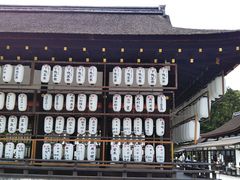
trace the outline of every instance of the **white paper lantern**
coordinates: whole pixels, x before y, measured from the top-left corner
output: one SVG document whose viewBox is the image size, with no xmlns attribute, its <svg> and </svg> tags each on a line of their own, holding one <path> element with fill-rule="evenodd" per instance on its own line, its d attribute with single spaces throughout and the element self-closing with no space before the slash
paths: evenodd
<svg viewBox="0 0 240 180">
<path fill-rule="evenodd" d="M 13 72 L 13 66 L 9 64 L 5 64 L 4 66 L 3 64 L 2 75 L 3 82 L 8 83 L 11 81 Z"/>
<path fill-rule="evenodd" d="M 133 150 L 133 156 L 134 162 L 142 162 L 143 151 L 142 147 L 143 146 L 139 144 L 135 144 Z"/>
<path fill-rule="evenodd" d="M 0 158 L 3 158 L 3 150 L 4 146 L 2 142 L 0 142 Z"/>
<path fill-rule="evenodd" d="M 42 147 L 42 159 L 46 160 L 50 160 L 51 158 L 52 148 L 50 143 L 44 143 Z"/>
<path fill-rule="evenodd" d="M 91 94 L 89 97 L 89 111 L 93 112 L 97 110 L 98 102 L 98 96 L 95 94 Z"/>
<path fill-rule="evenodd" d="M 185 124 L 187 134 L 186 139 L 186 141 L 190 141 L 194 140 L 195 132 L 195 121 L 191 121 Z"/>
<path fill-rule="evenodd" d="M 160 85 L 163 86 L 167 86 L 168 84 L 168 80 L 169 82 L 168 78 L 169 80 L 168 75 L 168 68 L 166 67 L 162 67 L 161 69 L 160 67 L 159 74 Z"/>
<path fill-rule="evenodd" d="M 210 84 L 210 92 L 211 90 L 210 94 L 212 97 L 213 98 L 209 98 L 214 101 L 215 101 L 215 99 L 219 97 L 217 91 L 215 80 L 213 80 Z"/>
<path fill-rule="evenodd" d="M 206 97 L 202 97 L 198 102 L 198 115 L 199 119 L 204 118 L 208 118 L 209 114 L 208 107 L 208 98 Z"/>
<path fill-rule="evenodd" d="M 69 111 L 73 111 L 75 107 L 75 95 L 71 93 L 68 93 L 66 97 L 66 110 Z"/>
<path fill-rule="evenodd" d="M 97 68 L 95 66 L 91 66 L 90 68 L 89 66 L 88 73 L 88 80 L 89 84 L 94 85 L 97 83 L 97 75 L 98 77 L 97 73 L 98 75 Z"/>
<path fill-rule="evenodd" d="M 16 155 L 16 159 L 24 159 L 25 151 L 25 144 L 23 143 L 18 143 L 16 146 L 16 153 L 15 151 Z"/>
<path fill-rule="evenodd" d="M 220 98 L 224 93 L 224 87 L 223 89 L 224 85 L 224 80 L 222 76 L 217 76 L 219 77 L 216 77 L 214 81 L 215 85 L 216 98 Z"/>
<path fill-rule="evenodd" d="M 6 129 L 6 125 L 7 121 L 6 122 L 6 117 L 2 115 L 0 115 L 0 133 L 4 133 Z"/>
<path fill-rule="evenodd" d="M 18 110 L 21 111 L 26 111 L 27 109 L 27 95 L 22 93 L 18 95 Z"/>
<path fill-rule="evenodd" d="M 82 143 L 80 143 L 76 145 L 76 151 L 75 152 L 76 160 L 84 160 L 85 154 L 85 145 Z"/>
<path fill-rule="evenodd" d="M 145 69 L 141 67 L 138 67 L 136 70 L 136 79 L 137 85 L 142 86 L 145 84 Z"/>
<path fill-rule="evenodd" d="M 153 134 L 153 119 L 151 118 L 147 118 L 145 121 L 145 126 L 144 124 L 145 130 L 146 137 L 147 136 L 152 136 Z"/>
<path fill-rule="evenodd" d="M 148 84 L 151 86 L 155 86 L 157 81 L 157 72 L 156 68 L 152 67 L 151 66 L 148 70 Z"/>
<path fill-rule="evenodd" d="M 0 109 L 1 111 L 4 107 L 5 103 L 5 93 L 1 92 L 0 93 Z"/>
<path fill-rule="evenodd" d="M 51 73 L 51 66 L 47 64 L 44 64 L 41 69 L 41 82 L 44 83 L 48 83 L 50 79 Z"/>
<path fill-rule="evenodd" d="M 6 99 L 6 109 L 10 111 L 13 110 L 14 110 L 15 106 L 16 98 L 16 94 L 14 93 L 8 93 Z"/>
<path fill-rule="evenodd" d="M 153 162 L 154 158 L 155 151 L 154 150 L 153 146 L 149 144 L 145 146 L 145 161 L 148 162 Z"/>
<path fill-rule="evenodd" d="M 5 144 L 4 158 L 11 159 L 13 158 L 15 146 L 13 142 L 9 142 Z"/>
<path fill-rule="evenodd" d="M 189 141 L 189 137 L 188 136 L 189 132 L 189 128 L 187 127 L 188 125 L 188 123 L 184 123 L 186 124 L 182 124 L 180 127 L 180 134 L 181 132 L 180 142 L 185 142 Z"/>
<path fill-rule="evenodd" d="M 160 95 L 158 95 L 157 100 L 158 107 L 158 111 L 162 113 L 166 111 L 166 96 L 162 94 Z"/>
<path fill-rule="evenodd" d="M 155 97 L 152 95 L 147 95 L 146 98 L 146 108 L 147 112 L 154 112 L 155 108 Z"/>
<path fill-rule="evenodd" d="M 121 95 L 117 94 L 113 95 L 113 102 L 112 100 L 113 104 L 113 111 L 116 112 L 120 112 L 121 110 L 122 100 Z"/>
<path fill-rule="evenodd" d="M 64 130 L 64 128 L 65 120 L 63 116 L 58 116 L 56 117 L 55 126 L 55 133 L 58 134 L 62 134 Z"/>
<path fill-rule="evenodd" d="M 89 133 L 92 135 L 97 134 L 98 119 L 94 117 L 91 117 L 89 120 Z"/>
<path fill-rule="evenodd" d="M 56 143 L 55 145 L 54 143 L 53 150 L 53 159 L 56 160 L 61 160 L 63 155 L 63 148 L 62 144 L 58 143 Z"/>
<path fill-rule="evenodd" d="M 132 131 L 132 120 L 129 118 L 124 118 L 123 121 L 123 134 L 126 135 L 131 135 Z"/>
<path fill-rule="evenodd" d="M 87 96 L 84 94 L 78 94 L 78 98 L 77 105 L 78 111 L 81 111 L 82 112 L 86 110 L 86 108 Z"/>
<path fill-rule="evenodd" d="M 69 143 L 67 143 L 64 148 L 64 159 L 67 160 L 73 160 L 73 152 L 74 148 L 73 144 Z"/>
<path fill-rule="evenodd" d="M 66 127 L 66 133 L 70 135 L 73 134 L 74 134 L 75 130 L 75 127 L 76 121 L 74 117 L 69 117 L 67 118 Z"/>
<path fill-rule="evenodd" d="M 119 118 L 114 118 L 112 121 L 112 134 L 115 135 L 120 135 L 121 129 L 121 122 Z"/>
<path fill-rule="evenodd" d="M 82 135 L 86 133 L 86 118 L 85 117 L 82 117 L 78 118 L 78 125 L 77 132 Z"/>
<path fill-rule="evenodd" d="M 135 118 L 134 121 L 134 133 L 137 137 L 138 136 L 142 134 L 142 119 L 140 118 Z"/>
<path fill-rule="evenodd" d="M 61 83 L 62 77 L 62 71 L 63 71 L 61 66 L 59 65 L 55 65 L 54 67 L 53 65 L 52 75 L 52 79 L 53 83 L 57 84 Z"/>
<path fill-rule="evenodd" d="M 64 100 L 64 95 L 62 94 L 56 94 L 54 100 L 54 109 L 57 111 L 62 111 L 63 110 Z"/>
<path fill-rule="evenodd" d="M 165 160 L 165 147 L 162 145 L 157 145 L 156 148 L 156 161 L 160 163 L 163 163 Z"/>
<path fill-rule="evenodd" d="M 142 112 L 144 108 L 144 99 L 143 95 L 138 94 L 138 95 L 135 96 L 135 108 L 136 112 Z"/>
<path fill-rule="evenodd" d="M 96 159 L 96 145 L 94 144 L 88 144 L 87 151 L 87 160 L 90 161 L 95 161 Z"/>
<path fill-rule="evenodd" d="M 9 115 L 8 122 L 8 132 L 12 134 L 16 132 L 17 128 L 17 117 L 13 115 L 11 115 L 10 117 Z"/>
<path fill-rule="evenodd" d="M 74 67 L 70 65 L 67 65 L 64 70 L 64 82 L 67 84 L 69 84 L 73 83 L 74 75 Z"/>
<path fill-rule="evenodd" d="M 18 129 L 20 133 L 26 133 L 28 128 L 28 120 L 29 120 L 27 116 L 23 115 L 21 116 L 20 116 L 19 120 Z"/>
<path fill-rule="evenodd" d="M 76 70 L 76 80 L 77 84 L 80 84 L 81 85 L 85 83 L 86 74 L 86 70 L 84 66 L 78 66 Z"/>
<path fill-rule="evenodd" d="M 46 116 L 44 119 L 44 133 L 48 134 L 53 132 L 53 117 L 51 116 Z"/>
<path fill-rule="evenodd" d="M 113 68 L 112 77 L 113 75 L 112 80 L 113 78 L 113 84 L 116 85 L 120 85 L 121 84 L 122 76 L 122 69 L 118 66 L 117 66 Z"/>
<path fill-rule="evenodd" d="M 197 124 L 197 129 L 196 127 L 197 130 L 196 135 L 196 139 L 197 141 L 200 137 L 200 122 L 198 120 L 196 126 Z"/>
<path fill-rule="evenodd" d="M 120 146 L 118 144 L 115 144 L 111 145 L 111 152 L 110 150 L 111 157 L 111 161 L 119 161 L 120 157 Z"/>
<path fill-rule="evenodd" d="M 165 123 L 164 119 L 160 118 L 159 117 L 156 121 L 156 134 L 159 136 L 163 136 L 165 132 Z"/>
<path fill-rule="evenodd" d="M 124 111 L 127 112 L 131 112 L 132 110 L 133 99 L 132 95 L 125 95 L 124 98 Z"/>
<path fill-rule="evenodd" d="M 122 149 L 122 160 L 126 162 L 127 162 L 131 161 L 132 151 L 131 146 L 128 144 L 123 144 Z"/>
<path fill-rule="evenodd" d="M 188 140 L 187 134 L 188 136 L 187 126 L 186 122 L 184 125 L 183 123 L 180 127 L 180 131 L 179 129 L 180 133 L 180 142 L 184 142 L 188 141 L 187 138 Z"/>
<path fill-rule="evenodd" d="M 134 76 L 134 72 L 133 69 L 134 68 L 128 67 L 126 68 L 125 69 L 125 84 L 129 86 L 133 85 Z"/>
<path fill-rule="evenodd" d="M 53 99 L 51 94 L 44 94 L 43 97 L 43 110 L 47 111 L 51 110 L 52 106 L 52 101 Z"/>
<path fill-rule="evenodd" d="M 23 82 L 24 74 L 24 66 L 20 64 L 19 64 L 15 66 L 14 71 L 14 81 L 17 83 L 22 83 Z"/>
<path fill-rule="evenodd" d="M 210 82 L 207 86 L 208 93 L 209 99 L 209 103 L 211 108 L 211 101 L 214 101 L 215 100 L 212 93 L 212 85 Z"/>
</svg>

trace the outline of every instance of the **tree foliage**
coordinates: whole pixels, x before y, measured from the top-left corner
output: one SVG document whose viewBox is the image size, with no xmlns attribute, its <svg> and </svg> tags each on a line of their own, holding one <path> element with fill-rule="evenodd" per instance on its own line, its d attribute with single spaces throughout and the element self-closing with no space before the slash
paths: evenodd
<svg viewBox="0 0 240 180">
<path fill-rule="evenodd" d="M 203 133 L 211 131 L 221 126 L 232 118 L 232 114 L 235 112 L 236 112 L 240 111 L 240 91 L 229 89 L 228 89 L 225 95 L 219 100 L 213 104 L 211 109 L 210 118 L 209 120 L 202 123 L 201 124 L 201 133 Z"/>
</svg>

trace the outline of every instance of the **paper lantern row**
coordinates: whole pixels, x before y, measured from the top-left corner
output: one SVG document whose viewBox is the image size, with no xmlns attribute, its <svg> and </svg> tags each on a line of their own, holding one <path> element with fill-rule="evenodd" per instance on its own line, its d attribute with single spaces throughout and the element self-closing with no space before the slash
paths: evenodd
<svg viewBox="0 0 240 180">
<path fill-rule="evenodd" d="M 126 143 L 122 145 L 122 148 L 119 144 L 115 144 L 111 145 L 111 153 L 110 151 L 112 161 L 120 161 L 120 157 L 122 161 L 124 161 L 129 162 L 133 160 L 135 162 L 142 162 L 144 158 L 145 162 L 152 162 L 157 161 L 155 162 L 163 163 L 165 160 L 165 147 L 162 145 L 157 145 L 154 149 L 153 145 L 149 144 L 148 143 L 145 147 L 140 144 L 135 144 L 133 147 L 129 144 Z"/>
<path fill-rule="evenodd" d="M 209 116 L 209 104 L 208 97 L 202 97 L 199 99 L 193 104 L 189 106 L 188 106 L 182 110 L 177 114 L 179 115 L 175 117 L 174 120 L 175 123 L 179 123 L 185 119 L 188 119 L 194 117 L 196 115 L 198 116 L 196 117 L 200 120 L 204 118 L 208 118 Z"/>
<path fill-rule="evenodd" d="M 144 124 L 144 131 L 143 128 L 143 123 L 141 118 L 135 118 L 132 123 L 132 119 L 128 118 L 124 118 L 122 124 L 123 135 L 127 135 L 127 136 L 132 134 L 132 130 L 135 135 L 140 136 L 138 135 L 143 135 L 144 132 L 146 136 L 152 136 L 154 132 L 154 120 L 151 118 L 149 118 L 145 119 Z M 159 136 L 163 136 L 165 133 L 165 123 L 164 119 L 160 118 L 159 118 L 155 121 L 156 127 L 156 135 Z M 112 134 L 117 136 L 120 135 L 121 131 L 121 120 L 118 118 L 114 118 L 112 121 Z M 132 129 L 132 125 L 133 123 L 133 127 Z"/>
<path fill-rule="evenodd" d="M 77 110 L 82 112 L 86 110 L 87 106 L 87 95 L 85 94 L 78 94 L 77 97 Z M 67 111 L 74 111 L 75 107 L 75 94 L 69 93 L 66 96 L 65 107 Z M 62 111 L 64 106 L 64 95 L 62 94 L 56 94 L 54 97 L 54 109 L 57 111 Z M 95 94 L 90 94 L 88 100 L 88 107 L 89 111 L 93 112 L 97 110 L 98 102 L 98 96 Z M 53 95 L 51 94 L 44 94 L 43 97 L 43 110 L 48 111 L 52 109 L 53 99 Z"/>
<path fill-rule="evenodd" d="M 74 160 L 72 159 L 78 160 L 82 160 L 95 161 L 97 156 L 97 146 L 95 143 L 91 143 L 87 144 L 87 146 L 83 143 L 79 143 L 75 145 L 74 145 L 71 143 L 67 143 L 64 145 L 60 143 L 51 144 L 49 143 L 44 143 L 42 146 L 42 159 L 48 160 L 52 159 L 57 160 L 63 160 L 61 159 L 70 160 Z M 86 154 L 86 158 L 85 156 Z"/>
<path fill-rule="evenodd" d="M 56 134 L 60 134 L 65 133 L 71 135 L 75 133 L 76 125 L 76 119 L 73 117 L 68 117 L 66 120 L 66 124 L 64 117 L 60 116 L 57 116 L 55 120 L 54 122 L 54 119 L 52 116 L 46 116 L 44 120 L 44 133 L 49 134 L 55 132 Z M 79 117 L 77 121 L 77 133 L 81 135 L 83 135 L 87 133 L 90 135 L 95 135 L 97 134 L 98 126 L 98 119 L 94 117 L 89 118 L 88 122 L 87 119 L 84 117 Z M 54 123 L 55 121 L 55 126 L 54 128 Z M 87 126 L 87 122 L 88 124 L 88 129 Z"/>
<path fill-rule="evenodd" d="M 192 97 L 188 101 L 183 103 L 179 106 L 177 111 L 178 113 L 176 117 L 173 122 L 176 124 L 181 122 L 185 119 L 188 119 L 196 115 L 198 115 L 197 116 L 199 120 L 209 118 L 209 112 L 211 109 L 212 102 L 219 98 L 226 93 L 227 89 L 225 78 L 221 77 L 223 76 L 217 76 L 213 81 L 208 84 L 206 88 L 203 89 L 198 93 Z M 203 93 L 204 95 L 207 90 L 208 92 L 208 96 L 206 95 L 202 96 Z"/>
<path fill-rule="evenodd" d="M 44 83 L 49 83 L 51 76 L 51 72 L 52 74 L 52 82 L 56 84 L 58 84 L 62 82 L 62 77 L 64 77 L 64 83 L 68 84 L 72 84 L 74 81 L 74 76 L 77 84 L 84 84 L 86 81 L 86 72 L 87 74 L 87 80 L 89 84 L 93 85 L 97 83 L 97 74 L 98 72 L 96 67 L 95 66 L 91 66 L 86 70 L 87 69 L 83 66 L 80 66 L 76 67 L 76 71 L 74 75 L 74 68 L 74 67 L 70 65 L 65 66 L 64 69 L 64 73 L 63 71 L 63 67 L 59 65 L 55 65 L 51 70 L 51 66 L 47 64 L 44 64 L 41 69 L 41 82 Z"/>
<path fill-rule="evenodd" d="M 12 78 L 14 79 L 14 82 L 18 83 L 22 83 L 24 78 L 24 66 L 20 64 L 19 64 L 15 66 L 14 66 L 10 64 L 6 64 L 2 66 L 2 78 L 3 82 L 7 83 L 11 82 Z"/>
<path fill-rule="evenodd" d="M 51 144 L 49 143 L 44 143 L 42 146 L 42 159 L 48 160 L 52 159 L 57 160 L 74 160 L 72 159 L 79 160 L 83 160 L 94 161 L 96 160 L 97 152 L 97 145 L 93 143 L 90 143 L 86 145 L 82 143 L 81 143 L 74 145 L 71 143 L 67 143 L 64 145 L 60 143 Z M 112 161 L 120 161 L 120 156 L 123 161 L 127 161 L 128 162 L 132 160 L 136 162 L 142 162 L 144 157 L 146 163 L 147 162 L 154 162 L 156 157 L 156 162 L 163 163 L 165 160 L 165 147 L 162 145 L 157 145 L 155 149 L 152 144 L 147 144 L 144 148 L 141 144 L 136 144 L 132 147 L 131 145 L 127 144 L 123 144 L 121 149 L 121 147 L 117 144 L 113 144 L 115 145 L 111 145 L 111 150 L 110 152 Z"/>
<path fill-rule="evenodd" d="M 135 99 L 134 104 L 136 112 L 142 112 L 144 109 L 144 96 L 139 94 L 135 96 Z M 167 106 L 166 102 L 166 98 L 165 95 L 161 94 L 157 96 L 157 107 L 158 111 L 162 113 L 166 111 L 166 106 Z M 145 99 L 146 105 L 146 111 L 149 112 L 154 112 L 155 110 L 155 96 L 153 95 L 147 95 Z M 123 108 L 125 112 L 131 112 L 133 109 L 133 96 L 131 95 L 125 95 L 124 97 L 124 101 Z M 122 99 L 121 95 L 117 94 L 116 94 L 114 95 L 113 96 L 113 111 L 116 112 L 120 112 L 122 108 Z"/>
<path fill-rule="evenodd" d="M 20 143 L 16 144 L 16 148 L 15 145 L 13 142 L 8 142 L 4 145 L 1 141 L 0 143 L 0 158 L 4 158 L 2 157 L 9 159 L 14 159 L 12 158 L 19 159 L 24 159 L 26 151 L 26 147 L 24 143 Z"/>
<path fill-rule="evenodd" d="M 225 78 L 221 77 L 223 76 L 220 76 L 216 77 L 213 81 L 208 84 L 207 88 L 209 95 L 210 104 L 211 106 L 211 101 L 214 101 L 224 95 L 227 91 L 227 87 Z"/>
<path fill-rule="evenodd" d="M 17 99 L 18 110 L 21 111 L 26 111 L 27 109 L 27 95 L 22 93 L 20 94 L 16 97 L 16 94 L 14 93 L 7 93 L 6 97 L 5 98 L 5 93 L 1 92 L 0 93 L 0 109 L 1 111 L 4 107 L 5 106 L 7 110 L 9 110 L 10 111 L 15 109 L 16 99 Z"/>
<path fill-rule="evenodd" d="M 6 125 L 7 127 L 7 132 L 12 134 L 17 132 L 18 131 L 20 133 L 26 133 L 28 128 L 28 121 L 29 121 L 27 116 L 23 115 L 19 117 L 19 119 L 18 120 L 17 116 L 12 115 L 8 117 L 8 121 L 7 118 L 5 116 L 1 115 L 0 116 L 0 133 L 5 133 L 6 131 Z"/>
<path fill-rule="evenodd" d="M 159 79 L 159 82 L 161 86 L 167 86 L 168 84 L 168 69 L 167 67 L 163 67 L 159 69 L 159 73 L 157 73 L 157 69 L 153 67 L 151 67 L 147 69 L 147 79 L 148 85 L 152 86 L 156 86 L 157 84 L 157 79 Z M 133 85 L 134 81 L 134 68 L 130 67 L 126 67 L 125 69 L 124 67 L 124 83 L 129 86 Z M 112 80 L 113 78 L 113 84 L 118 85 L 119 85 L 122 83 L 123 71 L 121 67 L 117 66 L 113 68 L 113 74 Z M 137 85 L 142 86 L 145 84 L 145 68 L 141 67 L 137 67 L 139 68 L 136 68 L 135 78 L 136 82 Z"/>
<path fill-rule="evenodd" d="M 177 143 L 187 142 L 192 141 L 196 139 L 197 141 L 200 137 L 200 125 L 199 121 L 195 122 L 195 120 L 191 120 L 193 121 L 188 122 L 177 127 L 173 129 L 173 141 Z M 195 131 L 196 129 L 196 133 Z"/>
<path fill-rule="evenodd" d="M 83 66 L 76 67 L 76 72 L 75 72 L 75 67 L 70 65 L 63 67 L 59 65 L 54 65 L 52 69 L 49 64 L 44 64 L 41 68 L 41 83 L 49 83 L 51 78 L 53 83 L 58 84 L 62 82 L 62 76 L 65 84 L 72 84 L 74 81 L 74 75 L 77 84 L 82 84 L 86 83 L 86 78 L 89 84 L 93 85 L 97 83 L 98 73 L 96 66 L 91 66 L 87 68 Z M 7 83 L 11 82 L 13 77 L 16 83 L 22 83 L 24 78 L 24 66 L 21 64 L 14 66 L 10 64 L 6 64 L 2 66 L 2 78 L 3 82 Z M 161 86 L 168 86 L 168 67 L 163 67 L 159 69 L 159 72 L 157 72 L 157 68 L 151 67 L 147 69 L 147 79 L 148 85 L 153 86 L 157 85 L 157 78 Z M 134 68 L 130 67 L 126 67 L 124 70 L 124 83 L 129 86 L 133 85 L 134 81 Z M 139 66 L 136 70 L 135 76 L 136 84 L 140 86 L 145 85 L 145 68 Z M 122 68 L 117 66 L 113 68 L 113 84 L 118 85 L 122 84 Z M 85 77 L 87 73 L 87 78 Z"/>
</svg>

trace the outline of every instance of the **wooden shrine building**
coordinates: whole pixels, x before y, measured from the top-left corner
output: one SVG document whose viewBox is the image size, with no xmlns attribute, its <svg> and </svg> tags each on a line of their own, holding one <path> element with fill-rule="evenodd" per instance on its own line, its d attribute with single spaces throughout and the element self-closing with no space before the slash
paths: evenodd
<svg viewBox="0 0 240 180">
<path fill-rule="evenodd" d="M 0 105 L 0 175 L 32 176 L 76 178 L 83 177 L 99 177 L 170 178 L 174 173 L 172 169 L 174 143 L 191 142 L 196 142 L 200 131 L 201 118 L 206 118 L 211 108 L 211 102 L 225 93 L 224 76 L 233 69 L 239 63 L 240 53 L 240 31 L 183 29 L 172 26 L 164 6 L 152 8 L 76 7 L 12 6 L 0 6 Z M 199 102 L 200 111 L 194 110 L 189 115 L 184 111 Z M 183 134 L 188 131 L 192 130 L 190 134 Z M 215 95 L 220 87 L 220 93 Z M 207 107 L 207 113 L 202 108 Z"/>
</svg>

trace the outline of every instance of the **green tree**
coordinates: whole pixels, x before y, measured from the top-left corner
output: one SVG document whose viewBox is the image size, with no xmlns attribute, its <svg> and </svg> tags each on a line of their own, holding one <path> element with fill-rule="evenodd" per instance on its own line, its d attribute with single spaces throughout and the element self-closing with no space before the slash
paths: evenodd
<svg viewBox="0 0 240 180">
<path fill-rule="evenodd" d="M 229 89 L 228 89 L 225 95 L 220 99 L 213 104 L 211 109 L 210 118 L 209 120 L 201 123 L 201 133 L 203 133 L 211 131 L 221 126 L 232 118 L 232 114 L 235 112 L 236 112 L 240 111 L 240 91 Z"/>
</svg>

